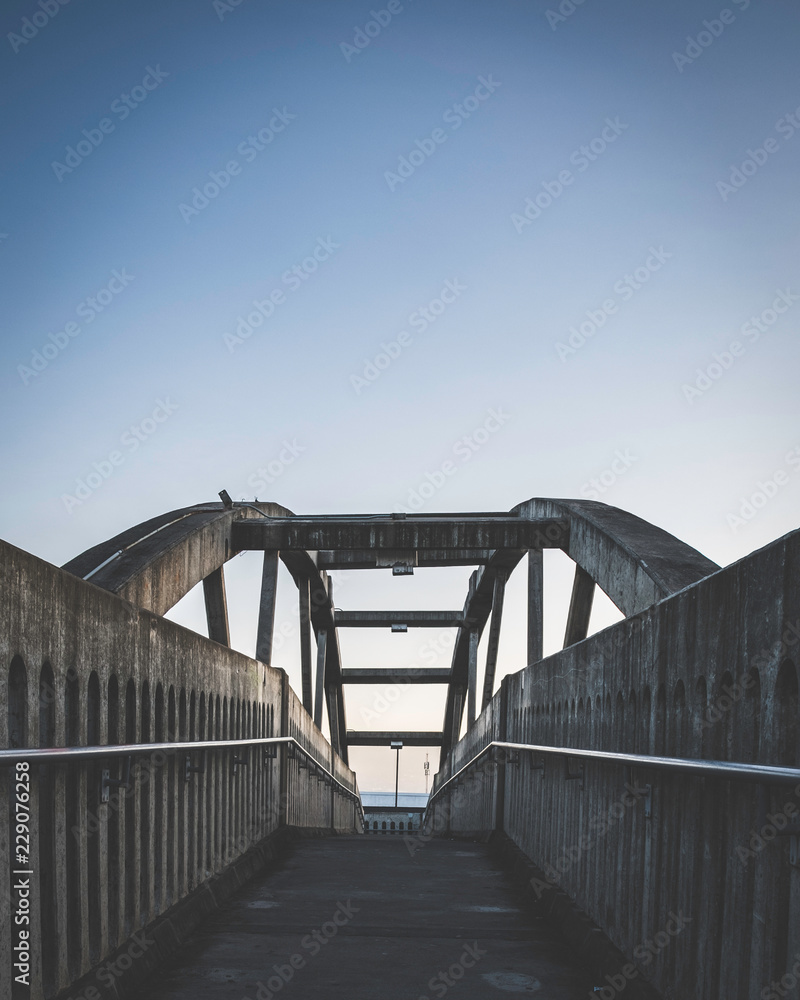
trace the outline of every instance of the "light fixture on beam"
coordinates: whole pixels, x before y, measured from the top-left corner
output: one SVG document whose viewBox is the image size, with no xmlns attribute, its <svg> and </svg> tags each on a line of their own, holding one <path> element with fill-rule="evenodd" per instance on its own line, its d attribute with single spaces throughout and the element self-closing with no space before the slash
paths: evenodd
<svg viewBox="0 0 800 1000">
<path fill-rule="evenodd" d="M 391 633 L 405 633 L 409 630 L 407 624 L 391 624 Z"/>
<path fill-rule="evenodd" d="M 392 575 L 394 576 L 413 575 L 414 571 L 413 565 L 401 563 L 397 563 L 392 566 Z"/>
</svg>

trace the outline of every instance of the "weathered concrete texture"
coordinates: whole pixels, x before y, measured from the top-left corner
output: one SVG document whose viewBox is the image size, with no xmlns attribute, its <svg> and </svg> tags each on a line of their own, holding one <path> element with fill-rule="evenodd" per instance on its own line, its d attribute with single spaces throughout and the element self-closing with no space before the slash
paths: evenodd
<svg viewBox="0 0 800 1000">
<path fill-rule="evenodd" d="M 540 761 L 523 752 L 518 763 L 479 766 L 472 777 L 438 799 L 427 820 L 446 830 L 472 832 L 503 828 L 531 860 L 584 911 L 665 995 L 696 1000 L 750 1000 L 791 970 L 800 952 L 800 852 L 787 834 L 791 816 L 800 811 L 800 786 L 775 787 L 669 774 L 586 760 L 582 780 L 567 780 L 564 758 Z M 800 530 L 616 625 L 504 679 L 501 690 L 447 760 L 435 787 L 493 740 L 533 744 L 799 767 L 798 654 L 800 647 Z"/>
<path fill-rule="evenodd" d="M 129 788 L 114 787 L 107 805 L 100 798 L 101 768 L 108 767 L 113 778 L 122 778 L 121 759 L 40 766 L 31 770 L 31 854 L 35 875 L 31 887 L 31 998 L 51 997 L 74 982 L 130 941 L 132 936 L 248 852 L 282 825 L 352 831 L 361 823 L 356 805 L 282 750 L 275 759 L 251 748 L 235 752 L 244 763 L 233 767 L 233 750 L 214 750 L 192 754 L 193 771 L 185 772 L 183 756 L 152 755 L 133 768 Z M 12 747 L 44 747 L 292 736 L 353 792 L 356 777 L 335 754 L 288 685 L 287 675 L 164 619 L 7 544 L 0 542 L 0 703 L 0 744 Z M 9 900 L 12 877 L 8 780 L 1 781 L 0 792 L 0 898 Z M 10 906 L 0 906 L 0 997 L 10 996 L 14 931 Z"/>
<path fill-rule="evenodd" d="M 197 508 L 185 508 L 148 520 L 88 550 L 64 565 L 64 569 L 83 578 L 91 572 L 91 582 L 128 600 L 138 607 L 163 615 L 195 586 L 236 554 L 232 539 L 232 526 L 235 520 L 259 515 L 249 507 L 226 510 L 219 504 L 210 504 Z M 266 515 L 285 516 L 292 513 L 279 505 L 266 503 L 258 505 Z"/>
<path fill-rule="evenodd" d="M 693 548 L 662 529 L 628 512 L 596 501 L 532 499 L 513 509 L 531 519 L 566 518 L 569 524 L 569 542 L 564 551 L 589 573 L 598 585 L 626 615 L 635 614 L 662 598 L 696 582 L 718 569 L 717 565 Z"/>
<path fill-rule="evenodd" d="M 239 505 L 229 510 L 215 504 L 173 512 L 134 528 L 74 559 L 65 567 L 83 576 L 92 571 L 93 582 L 161 615 L 202 579 L 211 594 L 223 563 L 242 549 L 264 549 L 266 557 L 257 651 L 258 660 L 270 661 L 277 561 L 279 554 L 300 589 L 300 601 L 309 608 L 318 644 L 317 692 L 313 719 L 321 725 L 323 702 L 327 701 L 332 746 L 347 761 L 346 725 L 337 626 L 458 625 L 442 731 L 442 758 L 457 743 L 465 705 L 471 725 L 480 696 L 476 688 L 477 646 L 491 610 L 493 618 L 488 677 L 492 684 L 502 602 L 502 584 L 524 553 L 529 550 L 529 599 L 528 664 L 541 658 L 543 605 L 542 549 L 562 547 L 578 564 L 583 595 L 571 612 L 567 639 L 578 640 L 585 634 L 594 582 L 629 616 L 713 572 L 717 565 L 667 532 L 621 510 L 593 501 L 533 499 L 504 514 L 315 517 L 296 516 L 275 504 Z M 483 564 L 472 577 L 463 613 L 408 612 L 398 615 L 376 612 L 334 612 L 330 584 L 319 560 L 320 551 L 363 566 L 417 565 L 426 550 L 461 558 L 471 549 Z M 303 636 L 303 703 L 311 710 L 311 664 L 310 633 Z M 228 635 L 224 620 L 220 628 L 221 599 L 209 605 L 209 631 L 216 637 Z M 490 686 L 482 701 L 492 696 Z"/>
<path fill-rule="evenodd" d="M 595 982 L 576 965 L 573 955 L 545 924 L 526 913 L 503 871 L 494 863 L 485 844 L 437 840 L 420 847 L 413 856 L 401 838 L 345 837 L 298 843 L 281 869 L 254 880 L 205 923 L 177 958 L 133 996 L 135 1000 L 224 1000 L 323 997 L 327 1000 L 408 1000 L 445 996 L 469 1000 L 517 996 L 585 1000 Z"/>
</svg>

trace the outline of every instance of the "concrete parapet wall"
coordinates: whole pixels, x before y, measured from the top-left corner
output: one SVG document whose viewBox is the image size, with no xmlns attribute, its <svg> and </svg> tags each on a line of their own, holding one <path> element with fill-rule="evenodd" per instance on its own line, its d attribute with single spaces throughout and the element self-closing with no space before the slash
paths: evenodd
<svg viewBox="0 0 800 1000">
<path fill-rule="evenodd" d="M 518 763 L 479 764 L 473 777 L 444 792 L 427 811 L 427 828 L 453 832 L 503 830 L 546 876 L 548 884 L 561 888 L 665 997 L 705 1000 L 744 1000 L 770 996 L 770 984 L 791 976 L 800 954 L 800 854 L 797 837 L 787 835 L 800 809 L 800 786 L 770 786 L 675 774 L 586 760 L 581 778 L 568 776 L 565 759 L 522 754 Z M 492 740 L 679 757 L 800 767 L 800 729 L 798 711 L 798 651 L 800 647 L 800 532 L 795 532 L 610 628 L 506 678 L 491 705 L 452 752 L 436 780 L 435 789 Z"/>
<path fill-rule="evenodd" d="M 100 798 L 101 769 L 123 781 L 125 759 L 40 765 L 30 767 L 30 945 L 30 994 L 20 986 L 19 996 L 54 997 L 119 951 L 137 933 L 224 872 L 282 826 L 346 832 L 361 830 L 358 804 L 312 773 L 303 758 L 280 749 L 273 759 L 257 747 L 192 753 L 187 777 L 185 756 L 157 754 L 135 759 L 127 785 L 112 788 L 107 805 Z M 0 743 L 6 747 L 49 747 L 292 736 L 354 793 L 356 776 L 334 753 L 289 686 L 285 674 L 146 611 L 10 545 L 0 542 L 0 703 Z M 13 996 L 12 946 L 20 937 L 13 913 L 19 899 L 13 885 L 15 831 L 11 820 L 14 768 L 4 768 L 0 775 L 0 969 L 0 996 Z"/>
</svg>

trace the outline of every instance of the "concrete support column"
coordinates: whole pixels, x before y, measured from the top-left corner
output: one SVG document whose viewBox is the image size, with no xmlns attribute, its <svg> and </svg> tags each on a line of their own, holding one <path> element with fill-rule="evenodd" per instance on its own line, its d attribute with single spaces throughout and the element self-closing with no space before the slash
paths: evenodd
<svg viewBox="0 0 800 1000">
<path fill-rule="evenodd" d="M 265 550 L 264 556 L 256 648 L 256 658 L 267 665 L 271 663 L 274 628 L 275 605 L 277 588 L 278 560 L 279 554 L 277 550 Z"/>
<path fill-rule="evenodd" d="M 314 710 L 314 722 L 317 727 L 321 729 L 325 688 L 325 671 L 327 647 L 327 634 L 326 630 L 320 630 L 317 636 L 317 653 L 316 686 Z"/>
<path fill-rule="evenodd" d="M 499 572 L 494 581 L 493 587 L 491 617 L 488 641 L 482 708 L 486 707 L 492 699 L 499 646 L 499 639 L 506 579 L 505 574 Z"/>
<path fill-rule="evenodd" d="M 575 574 L 564 640 L 564 648 L 587 638 L 594 594 L 594 580 L 584 569 L 576 565 Z"/>
<path fill-rule="evenodd" d="M 543 554 L 542 549 L 530 549 L 528 555 L 528 624 L 527 663 L 532 664 L 542 659 L 543 653 Z"/>
<path fill-rule="evenodd" d="M 225 646 L 230 646 L 229 626 L 223 568 L 222 565 L 203 579 L 203 585 L 209 638 Z"/>
<path fill-rule="evenodd" d="M 310 589 L 310 581 L 306 579 L 299 582 L 299 612 L 302 685 L 302 699 L 304 707 L 309 714 L 313 714 L 312 641 Z"/>
<path fill-rule="evenodd" d="M 476 717 L 477 685 L 479 635 L 477 629 L 471 629 L 469 635 L 468 693 L 467 720 L 468 729 L 474 724 Z"/>
</svg>

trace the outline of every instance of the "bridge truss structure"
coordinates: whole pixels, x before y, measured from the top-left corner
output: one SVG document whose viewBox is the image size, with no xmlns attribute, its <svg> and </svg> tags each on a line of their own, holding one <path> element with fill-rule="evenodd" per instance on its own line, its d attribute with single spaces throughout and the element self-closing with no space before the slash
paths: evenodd
<svg viewBox="0 0 800 1000">
<path fill-rule="evenodd" d="M 468 726 L 493 697 L 506 580 L 526 555 L 528 572 L 527 664 L 542 660 L 544 588 L 543 549 L 560 548 L 575 562 L 575 573 L 563 645 L 567 648 L 587 637 L 595 587 L 599 587 L 627 618 L 715 572 L 720 567 L 671 534 L 625 511 L 595 501 L 535 498 L 504 512 L 347 515 L 297 515 L 273 502 L 234 503 L 223 490 L 223 501 L 178 509 L 146 521 L 88 550 L 62 568 L 162 617 L 202 581 L 210 639 L 230 647 L 224 564 L 247 549 L 264 552 L 255 658 L 272 664 L 279 559 L 286 566 L 298 590 L 303 705 L 320 728 L 326 709 L 333 748 L 347 763 L 349 746 L 387 746 L 395 739 L 414 746 L 440 746 L 442 761 L 458 741 L 466 711 Z M 331 570 L 382 570 L 398 576 L 411 574 L 416 567 L 475 566 L 461 610 L 423 611 L 345 611 L 335 608 Z M 447 696 L 441 732 L 354 732 L 346 728 L 344 685 L 385 683 L 446 684 Z M 450 668 L 348 668 L 342 664 L 338 630 L 345 628 L 415 629 L 456 627 Z M 485 629 L 489 628 L 483 689 L 478 691 L 478 647 Z"/>
</svg>

